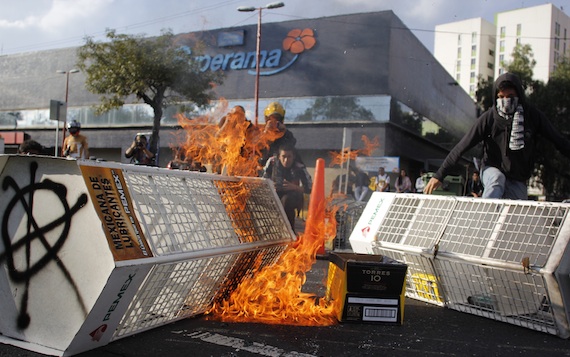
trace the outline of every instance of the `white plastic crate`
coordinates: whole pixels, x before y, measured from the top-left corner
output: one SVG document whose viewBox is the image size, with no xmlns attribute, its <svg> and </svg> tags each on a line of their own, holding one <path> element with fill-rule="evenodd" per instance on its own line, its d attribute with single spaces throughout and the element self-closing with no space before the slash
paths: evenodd
<svg viewBox="0 0 570 357">
<path fill-rule="evenodd" d="M 243 178 L 113 163 L 30 156 L 0 155 L 0 211 L 2 215 L 2 246 L 0 252 L 0 292 L 5 302 L 0 309 L 0 342 L 8 343 L 46 354 L 71 355 L 104 345 L 114 340 L 207 311 L 214 301 L 225 297 L 246 277 L 277 260 L 290 243 L 296 239 L 270 180 L 258 178 Z"/>
<path fill-rule="evenodd" d="M 385 255 L 408 264 L 406 296 L 461 311 L 568 338 L 570 334 L 568 319 L 570 299 L 570 257 L 566 251 L 570 234 L 570 223 L 567 218 L 570 204 L 545 202 L 481 199 L 462 197 L 385 193 L 374 193 L 350 237 L 351 246 L 356 253 Z"/>
</svg>

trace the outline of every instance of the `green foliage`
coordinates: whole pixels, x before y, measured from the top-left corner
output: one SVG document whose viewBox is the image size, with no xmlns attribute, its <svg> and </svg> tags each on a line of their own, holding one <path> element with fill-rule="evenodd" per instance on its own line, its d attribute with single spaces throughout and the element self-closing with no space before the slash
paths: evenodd
<svg viewBox="0 0 570 357">
<path fill-rule="evenodd" d="M 149 38 L 133 35 L 117 34 L 113 29 L 106 32 L 107 42 L 96 42 L 87 37 L 85 45 L 79 48 L 77 66 L 87 76 L 86 88 L 93 93 L 101 95 L 101 103 L 96 107 L 98 114 L 123 106 L 127 100 L 141 101 L 151 106 L 154 112 L 153 133 L 150 144 L 152 152 L 156 152 L 160 125 L 164 108 L 169 105 L 182 102 L 192 102 L 201 107 L 209 103 L 213 96 L 211 90 L 214 85 L 222 83 L 222 73 L 200 72 L 199 65 L 194 59 L 194 55 L 175 45 L 174 36 L 171 31 L 163 31 L 159 37 Z"/>
<path fill-rule="evenodd" d="M 357 98 L 349 97 L 334 97 L 332 98 L 319 98 L 315 100 L 314 104 L 306 109 L 305 112 L 297 116 L 293 121 L 315 121 L 340 119 L 345 120 L 373 120 L 374 116 L 371 111 L 359 105 Z"/>
<path fill-rule="evenodd" d="M 400 104 L 395 98 L 391 98 L 390 105 L 390 120 L 395 123 L 404 127 L 409 130 L 413 132 L 421 135 L 422 131 L 422 126 L 423 118 L 420 114 L 416 112 L 412 112 L 404 111 L 400 105 Z"/>
<path fill-rule="evenodd" d="M 528 44 L 523 45 L 517 44 L 513 50 L 512 55 L 512 61 L 508 62 L 501 63 L 501 66 L 505 68 L 506 71 L 515 74 L 520 78 L 522 85 L 525 90 L 532 86 L 533 78 L 533 70 L 536 64 L 536 59 L 534 61 L 532 47 Z"/>
<path fill-rule="evenodd" d="M 480 75 L 478 79 L 477 89 L 475 93 L 476 97 L 476 101 L 479 109 L 481 113 L 487 110 L 492 107 L 494 102 L 493 91 L 493 87 L 494 81 L 492 80 L 485 79 Z"/>
<path fill-rule="evenodd" d="M 570 138 L 570 122 L 568 106 L 570 102 L 570 60 L 564 57 L 557 65 L 548 82 L 546 85 L 539 82 L 534 83 L 533 90 L 529 100 L 543 111 L 551 122 L 566 138 Z M 540 182 L 545 188 L 549 198 L 553 200 L 560 200 L 570 197 L 570 176 L 567 171 L 568 163 L 568 159 L 564 156 L 549 142 L 543 140 L 538 145 L 539 153 L 535 167 L 535 173 L 538 177 Z"/>
</svg>

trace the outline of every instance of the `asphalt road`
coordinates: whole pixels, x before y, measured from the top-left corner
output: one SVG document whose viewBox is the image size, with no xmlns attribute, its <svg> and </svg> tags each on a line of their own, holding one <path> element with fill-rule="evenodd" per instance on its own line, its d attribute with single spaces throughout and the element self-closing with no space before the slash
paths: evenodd
<svg viewBox="0 0 570 357">
<path fill-rule="evenodd" d="M 570 356 L 570 341 L 551 335 L 436 306 L 411 299 L 406 299 L 404 323 L 400 325 L 376 325 L 357 323 L 345 323 L 324 327 L 311 327 L 246 323 L 227 323 L 209 320 L 204 317 L 190 318 L 118 340 L 100 348 L 77 355 L 84 357 L 151 356 L 352 356 L 539 356 Z M 325 260 L 318 260 L 308 274 L 304 290 L 324 295 L 325 288 L 323 282 L 329 263 Z M 7 345 L 0 345 L 0 356 L 43 356 L 36 353 Z"/>
</svg>

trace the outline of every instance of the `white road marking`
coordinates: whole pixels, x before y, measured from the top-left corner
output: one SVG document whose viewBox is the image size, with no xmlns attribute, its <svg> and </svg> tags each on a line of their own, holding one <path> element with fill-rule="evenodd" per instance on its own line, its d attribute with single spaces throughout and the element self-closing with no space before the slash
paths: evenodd
<svg viewBox="0 0 570 357">
<path fill-rule="evenodd" d="M 226 336 L 217 333 L 203 332 L 192 332 L 184 335 L 192 338 L 222 346 L 225 346 L 265 356 L 274 357 L 317 357 L 310 354 L 301 353 L 293 351 L 286 351 L 280 348 L 255 342 L 250 342 L 236 337 Z"/>
</svg>

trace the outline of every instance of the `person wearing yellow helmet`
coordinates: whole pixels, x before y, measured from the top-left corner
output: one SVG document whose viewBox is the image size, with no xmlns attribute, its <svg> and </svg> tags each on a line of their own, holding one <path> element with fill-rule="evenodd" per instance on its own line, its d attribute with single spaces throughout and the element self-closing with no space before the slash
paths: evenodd
<svg viewBox="0 0 570 357">
<path fill-rule="evenodd" d="M 285 114 L 286 112 L 282 105 L 278 102 L 271 102 L 265 109 L 264 111 L 264 115 L 267 123 L 267 119 L 272 117 L 282 123 L 284 120 Z"/>
<path fill-rule="evenodd" d="M 269 158 L 278 154 L 279 147 L 285 145 L 295 146 L 296 140 L 292 132 L 287 129 L 284 123 L 285 114 L 286 112 L 283 106 L 278 102 L 272 102 L 264 109 L 265 125 L 265 131 L 271 131 L 283 134 L 270 145 L 262 157 L 262 158 L 260 163 L 263 167 Z"/>
</svg>

